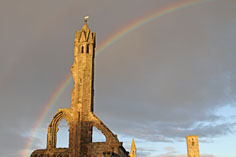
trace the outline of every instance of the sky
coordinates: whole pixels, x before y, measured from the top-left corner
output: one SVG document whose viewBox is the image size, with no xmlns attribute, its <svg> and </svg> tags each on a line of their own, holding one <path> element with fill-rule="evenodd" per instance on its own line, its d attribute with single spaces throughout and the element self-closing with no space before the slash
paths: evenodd
<svg viewBox="0 0 236 157">
<path fill-rule="evenodd" d="M 138 157 L 187 157 L 187 151 L 185 137 L 189 135 L 199 135 L 200 157 L 235 157 L 236 123 L 236 32 L 236 0 L 204 0 L 199 3 L 179 9 L 156 18 L 127 33 L 100 52 L 96 53 L 95 62 L 95 113 L 118 137 L 128 152 L 133 138 L 135 139 Z M 84 16 L 90 16 L 88 23 L 90 29 L 96 33 L 97 48 L 113 35 L 134 22 L 176 3 L 187 2 L 183 0 L 82 0 L 36 0 L 0 0 L 0 6 L 0 114 L 0 156 L 11 157 L 25 157 L 30 155 L 22 155 L 27 148 L 30 154 L 34 149 L 42 149 L 46 147 L 47 126 L 58 109 L 70 107 L 70 101 L 73 84 L 71 80 L 60 95 L 50 107 L 41 121 L 41 125 L 35 128 L 45 106 L 58 88 L 69 74 L 73 59 L 73 47 L 75 31 L 81 29 Z M 58 146 L 68 143 L 67 123 L 63 120 L 59 126 L 58 136 L 61 137 Z M 26 147 L 29 140 L 33 139 L 31 147 Z M 93 135 L 99 139 L 99 135 Z"/>
</svg>

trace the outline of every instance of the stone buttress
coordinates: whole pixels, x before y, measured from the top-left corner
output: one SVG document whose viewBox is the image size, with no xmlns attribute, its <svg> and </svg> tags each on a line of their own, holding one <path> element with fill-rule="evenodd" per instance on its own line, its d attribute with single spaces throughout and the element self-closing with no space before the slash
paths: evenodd
<svg viewBox="0 0 236 157">
<path fill-rule="evenodd" d="M 113 156 L 122 157 L 129 157 L 128 153 L 119 141 L 116 135 L 113 134 L 109 129 L 93 112 L 94 104 L 93 100 L 94 96 L 94 68 L 95 46 L 96 46 L 95 39 L 95 33 L 89 29 L 87 23 L 86 19 L 81 30 L 76 32 L 74 42 L 74 61 L 71 70 L 74 82 L 71 100 L 71 107 L 69 108 L 59 109 L 49 125 L 48 129 L 47 142 L 47 148 L 45 149 L 35 150 L 31 155 L 31 157 L 105 157 L 105 156 L 109 157 Z M 58 126 L 60 122 L 63 118 L 66 120 L 69 126 L 69 148 L 56 148 Z M 103 133 L 106 138 L 106 142 L 92 142 L 92 128 L 95 127 Z"/>
</svg>

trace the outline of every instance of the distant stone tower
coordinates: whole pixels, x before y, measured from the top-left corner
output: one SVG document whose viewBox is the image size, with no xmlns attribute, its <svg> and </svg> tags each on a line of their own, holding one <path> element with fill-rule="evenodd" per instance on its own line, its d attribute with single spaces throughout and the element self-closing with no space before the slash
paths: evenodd
<svg viewBox="0 0 236 157">
<path fill-rule="evenodd" d="M 71 70 L 74 82 L 74 87 L 72 92 L 71 103 L 71 107 L 67 108 L 59 109 L 49 125 L 48 129 L 47 142 L 47 147 L 48 148 L 34 151 L 31 155 L 31 157 L 112 157 L 128 157 L 128 152 L 124 148 L 117 138 L 106 126 L 93 112 L 94 104 L 93 100 L 94 94 L 94 69 L 95 43 L 95 33 L 91 31 L 88 27 L 86 18 L 83 26 L 81 30 L 76 32 L 74 42 L 74 62 L 71 68 Z M 58 126 L 63 117 L 66 120 L 69 126 L 69 148 L 56 148 Z M 106 142 L 92 142 L 92 128 L 95 127 L 103 133 L 106 138 Z"/>
<path fill-rule="evenodd" d="M 196 135 L 192 135 L 190 136 L 186 136 L 187 149 L 188 157 L 200 157 L 199 148 L 198 140 L 198 136 Z"/>
<path fill-rule="evenodd" d="M 130 152 L 130 157 L 136 157 L 136 148 L 134 139 L 132 139 L 131 147 Z"/>
</svg>

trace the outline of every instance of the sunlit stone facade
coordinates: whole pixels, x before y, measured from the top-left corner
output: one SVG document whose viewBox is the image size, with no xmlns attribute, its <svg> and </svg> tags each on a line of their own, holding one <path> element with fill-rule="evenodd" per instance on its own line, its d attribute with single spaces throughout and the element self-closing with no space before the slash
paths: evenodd
<svg viewBox="0 0 236 157">
<path fill-rule="evenodd" d="M 186 136 L 187 149 L 188 157 L 200 157 L 199 151 L 198 136 L 194 135 L 189 135 L 191 136 Z"/>
<path fill-rule="evenodd" d="M 46 149 L 37 150 L 32 153 L 30 157 L 112 157 L 110 156 L 119 157 L 129 157 L 128 153 L 119 141 L 116 135 L 112 133 L 109 129 L 93 112 L 94 104 L 93 100 L 94 94 L 94 70 L 95 44 L 95 33 L 91 31 L 88 27 L 86 18 L 84 24 L 81 30 L 76 31 L 74 42 L 74 62 L 71 68 L 71 70 L 74 82 L 74 87 L 72 92 L 71 103 L 71 107 L 67 108 L 59 109 L 49 125 L 48 129 L 47 140 L 47 145 Z M 63 118 L 66 120 L 69 126 L 69 148 L 56 148 L 58 126 L 60 122 Z M 103 133 L 106 139 L 106 142 L 92 142 L 92 128 L 95 127 Z"/>
</svg>

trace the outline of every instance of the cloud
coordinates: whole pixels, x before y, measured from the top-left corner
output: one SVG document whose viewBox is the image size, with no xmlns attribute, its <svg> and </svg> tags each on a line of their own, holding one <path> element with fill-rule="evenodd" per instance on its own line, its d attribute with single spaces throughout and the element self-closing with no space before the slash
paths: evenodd
<svg viewBox="0 0 236 157">
<path fill-rule="evenodd" d="M 22 135 L 22 132 L 18 132 L 18 130 L 17 128 L 13 129 L 14 127 L 11 128 L 15 131 L 13 131 L 5 128 L 1 129 L 1 133 L 5 136 L 1 136 L 0 154 L 0 156 L 14 157 L 19 156 L 20 156 L 23 151 L 25 148 L 25 141 L 28 141 L 28 137 Z M 41 139 L 42 138 L 36 137 L 34 139 L 35 142 L 32 145 L 32 149 L 41 148 L 43 143 Z"/>
<path fill-rule="evenodd" d="M 137 156 L 143 156 L 143 157 L 147 156 L 151 156 L 152 153 L 156 151 L 157 150 L 151 149 L 150 149 L 143 147 L 137 147 Z"/>
<path fill-rule="evenodd" d="M 162 154 L 160 155 L 155 156 L 157 157 L 187 157 L 187 155 L 183 154 Z"/>
<path fill-rule="evenodd" d="M 156 157 L 187 157 L 187 155 L 185 154 L 163 154 L 155 156 Z M 200 153 L 201 157 L 216 157 L 214 155 L 210 154 L 201 154 Z"/>
<path fill-rule="evenodd" d="M 166 147 L 163 149 L 169 153 L 175 153 L 176 151 L 174 147 Z"/>
<path fill-rule="evenodd" d="M 134 123 L 134 124 L 127 122 L 125 123 L 120 122 L 123 126 L 119 128 L 116 127 L 112 129 L 116 129 L 119 133 L 132 136 L 141 139 L 145 139 L 154 142 L 170 142 L 181 141 L 185 141 L 185 137 L 188 135 L 197 135 L 199 136 L 199 140 L 203 139 L 202 142 L 212 142 L 213 137 L 218 137 L 220 136 L 229 134 L 234 133 L 235 129 L 235 123 L 223 122 L 219 123 L 215 123 L 207 121 L 208 122 L 202 122 L 194 124 L 182 125 L 182 126 L 178 123 L 164 123 L 166 122 L 150 123 L 138 124 Z M 128 127 L 126 129 L 122 129 L 124 127 Z M 112 126 L 112 123 L 107 124 Z M 127 126 L 125 124 L 127 123 Z M 120 123 L 115 123 L 118 124 Z M 153 129 L 148 129 L 151 128 Z"/>
<path fill-rule="evenodd" d="M 166 147 L 163 149 L 167 152 L 165 153 L 154 156 L 157 157 L 187 157 L 187 154 L 182 154 L 178 153 L 174 147 Z M 216 157 L 212 154 L 200 154 L 201 157 Z"/>
<path fill-rule="evenodd" d="M 178 153 L 174 147 L 165 147 L 164 150 L 166 153 L 155 156 L 158 157 L 168 157 L 166 156 L 171 157 L 186 157 L 186 155 L 184 154 L 178 154 Z"/>
</svg>

